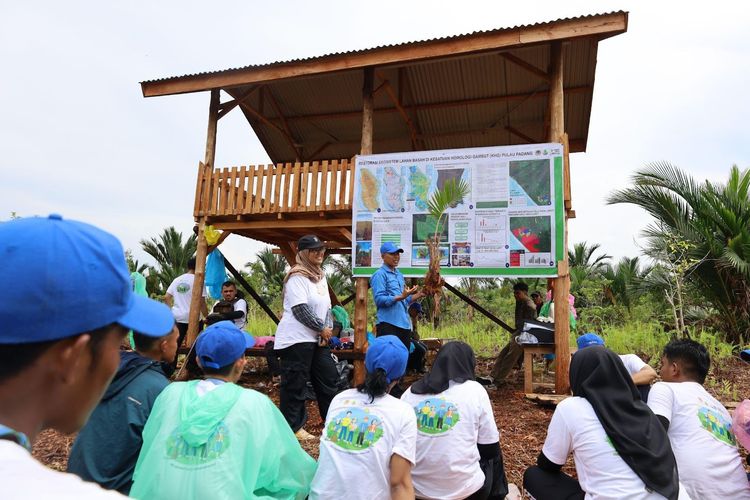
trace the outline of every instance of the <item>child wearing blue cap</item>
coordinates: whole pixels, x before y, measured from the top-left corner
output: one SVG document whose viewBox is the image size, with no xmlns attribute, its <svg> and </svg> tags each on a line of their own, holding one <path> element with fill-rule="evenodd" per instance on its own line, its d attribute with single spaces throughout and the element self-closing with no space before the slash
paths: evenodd
<svg viewBox="0 0 750 500">
<path fill-rule="evenodd" d="M 364 383 L 357 388 L 344 391 L 337 395 L 331 403 L 320 442 L 320 454 L 317 471 L 311 485 L 310 500 L 336 498 L 352 500 L 377 498 L 414 499 L 414 492 L 411 480 L 411 469 L 415 462 L 417 428 L 414 412 L 408 404 L 387 394 L 405 372 L 408 355 L 408 351 L 399 338 L 390 335 L 376 338 L 370 343 L 365 359 L 367 375 Z"/>
<path fill-rule="evenodd" d="M 245 350 L 255 344 L 253 337 L 243 332 L 231 321 L 221 321 L 206 328 L 196 341 L 197 362 L 206 375 L 205 380 L 172 383 L 158 398 L 143 432 L 143 445 L 135 470 L 131 497 L 154 500 L 180 498 L 254 498 L 301 499 L 306 497 L 315 468 L 315 462 L 300 446 L 283 416 L 269 398 L 251 389 L 245 389 L 237 385 L 246 364 Z"/>
<path fill-rule="evenodd" d="M 88 224 L 66 220 L 57 214 L 44 218 L 23 218 L 0 224 L 0 273 L 11 286 L 0 287 L 0 442 L 0 497 L 17 499 L 61 498 L 102 499 L 124 498 L 118 493 L 105 491 L 97 485 L 83 482 L 78 476 L 49 470 L 31 457 L 31 445 L 40 431 L 50 428 L 65 433 L 74 433 L 83 426 L 109 384 L 119 364 L 120 343 L 131 329 L 150 337 L 161 337 L 172 331 L 174 320 L 168 308 L 157 302 L 134 294 L 122 246 L 114 236 Z M 19 316 L 17 312 L 18 296 L 35 305 L 35 314 Z"/>
</svg>

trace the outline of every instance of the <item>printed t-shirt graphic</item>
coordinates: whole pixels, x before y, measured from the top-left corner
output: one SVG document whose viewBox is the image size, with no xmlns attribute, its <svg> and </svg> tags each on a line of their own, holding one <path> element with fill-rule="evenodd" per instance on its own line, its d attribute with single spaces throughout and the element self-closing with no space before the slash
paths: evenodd
<svg viewBox="0 0 750 500">
<path fill-rule="evenodd" d="M 699 384 L 695 382 L 683 382 L 679 383 L 659 382 L 652 386 L 647 404 L 657 416 L 662 416 L 669 421 L 668 435 L 677 463 L 680 480 L 692 498 L 709 499 L 750 499 L 750 486 L 736 444 L 736 440 L 731 428 L 731 419 L 728 411 Z"/>
<path fill-rule="evenodd" d="M 354 451 L 366 450 L 375 444 L 383 434 L 383 418 L 377 411 L 366 408 L 351 406 L 340 411 L 327 425 L 324 438 L 343 450 Z"/>
<path fill-rule="evenodd" d="M 310 499 L 345 498 L 349 500 L 390 498 L 390 463 L 392 455 L 398 455 L 415 464 L 417 428 L 412 407 L 388 394 L 371 400 L 370 396 L 355 389 L 349 389 L 338 394 L 331 402 L 320 442 L 320 454 L 317 471 L 311 485 Z"/>
<path fill-rule="evenodd" d="M 412 471 L 412 478 L 417 498 L 455 500 L 468 497 L 484 485 L 484 475 L 479 465 L 479 455 L 477 444 L 491 444 L 499 442 L 499 435 L 487 391 L 475 381 L 457 383 L 450 381 L 448 389 L 438 394 L 413 394 L 410 387 L 400 398 L 410 406 L 418 428 L 416 457 L 418 461 Z"/>
<path fill-rule="evenodd" d="M 425 399 L 419 402 L 414 408 L 417 418 L 417 425 L 420 433 L 433 434 L 441 434 L 449 431 L 457 424 L 460 418 L 457 405 L 443 397 L 434 397 Z"/>
</svg>

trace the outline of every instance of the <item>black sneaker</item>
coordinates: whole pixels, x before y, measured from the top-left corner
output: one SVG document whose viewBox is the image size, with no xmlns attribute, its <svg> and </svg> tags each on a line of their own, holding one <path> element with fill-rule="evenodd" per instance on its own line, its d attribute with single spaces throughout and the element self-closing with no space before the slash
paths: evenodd
<svg viewBox="0 0 750 500">
<path fill-rule="evenodd" d="M 478 383 L 484 386 L 488 386 L 493 384 L 493 380 L 491 378 L 487 377 L 480 376 L 476 376 L 475 379 Z"/>
</svg>

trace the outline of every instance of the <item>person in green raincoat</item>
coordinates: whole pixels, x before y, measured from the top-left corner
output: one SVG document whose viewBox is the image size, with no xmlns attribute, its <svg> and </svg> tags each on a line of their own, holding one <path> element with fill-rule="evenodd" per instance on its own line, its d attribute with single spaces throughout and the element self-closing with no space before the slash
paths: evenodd
<svg viewBox="0 0 750 500">
<path fill-rule="evenodd" d="M 221 321 L 206 328 L 196 342 L 197 361 L 206 375 L 205 380 L 172 383 L 157 399 L 143 432 L 143 444 L 134 473 L 134 482 L 130 494 L 132 498 L 153 500 L 166 499 L 305 499 L 317 464 L 300 446 L 281 413 L 267 396 L 236 385 L 245 366 L 244 350 L 254 344 L 253 338 L 240 330 L 230 321 Z"/>
</svg>

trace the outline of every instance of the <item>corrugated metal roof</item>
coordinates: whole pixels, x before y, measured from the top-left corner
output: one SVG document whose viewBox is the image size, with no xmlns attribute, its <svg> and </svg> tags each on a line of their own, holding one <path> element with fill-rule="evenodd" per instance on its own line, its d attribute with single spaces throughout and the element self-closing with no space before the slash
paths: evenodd
<svg viewBox="0 0 750 500">
<path fill-rule="evenodd" d="M 179 92 L 219 87 L 235 99 L 248 95 L 240 107 L 272 160 L 278 162 L 352 157 L 359 152 L 361 142 L 363 66 L 332 70 L 328 62 L 300 76 L 271 77 L 240 79 L 235 75 L 227 79 L 221 75 L 256 68 L 265 68 L 305 61 L 322 61 L 329 57 L 367 53 L 394 47 L 404 48 L 448 40 L 466 40 L 480 34 L 545 27 L 531 36 L 519 31 L 518 39 L 534 39 L 534 44 L 513 43 L 494 50 L 485 48 L 475 51 L 439 52 L 439 56 L 411 60 L 399 54 L 390 54 L 392 62 L 401 56 L 401 63 L 376 67 L 374 87 L 380 89 L 374 96 L 374 133 L 373 152 L 378 153 L 400 151 L 504 145 L 546 141 L 549 81 L 545 77 L 550 61 L 550 40 L 563 41 L 565 105 L 565 126 L 572 152 L 585 151 L 592 103 L 597 49 L 600 39 L 622 32 L 627 27 L 627 13 L 614 13 L 620 21 L 610 24 L 612 14 L 585 16 L 531 25 L 386 46 L 363 50 L 200 74 L 211 76 L 200 81 L 190 80 L 185 88 L 181 79 L 191 79 L 194 75 L 157 80 L 151 82 L 173 82 L 160 87 L 163 94 L 177 87 Z M 596 19 L 587 25 L 598 27 L 589 37 L 576 23 L 559 26 L 561 22 Z M 397 104 L 386 90 L 385 81 L 396 98 Z M 399 107 L 408 115 L 409 126 Z M 223 86 L 216 82 L 231 82 Z"/>
<path fill-rule="evenodd" d="M 373 52 L 387 48 L 407 48 L 414 45 L 441 41 L 458 40 L 482 34 L 487 34 L 541 27 L 567 21 L 576 21 L 617 14 L 628 14 L 624 11 L 613 11 L 608 13 L 592 14 L 566 18 L 560 18 L 555 20 L 537 23 L 518 25 L 490 30 L 481 30 L 467 33 L 421 40 L 382 45 L 374 47 L 342 52 L 334 52 L 319 56 L 313 56 L 305 58 L 298 58 L 282 61 L 276 61 L 268 63 L 256 64 L 214 71 L 206 71 L 179 76 L 163 77 L 144 81 L 140 83 L 164 82 L 189 77 L 221 74 L 240 70 L 264 68 L 293 63 L 318 61 L 335 56 L 362 54 Z"/>
</svg>

